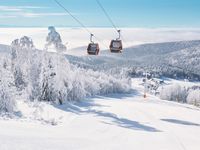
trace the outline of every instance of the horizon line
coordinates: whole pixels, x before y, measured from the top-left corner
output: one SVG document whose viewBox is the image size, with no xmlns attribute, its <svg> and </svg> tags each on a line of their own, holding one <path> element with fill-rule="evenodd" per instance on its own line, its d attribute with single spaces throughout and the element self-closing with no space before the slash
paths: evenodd
<svg viewBox="0 0 200 150">
<path fill-rule="evenodd" d="M 199 27 L 191 27 L 193 26 L 189 27 L 179 26 L 180 27 L 176 26 L 161 26 L 155 27 L 151 26 L 153 27 L 148 26 L 150 27 L 138 26 L 139 27 L 133 26 L 120 26 L 116 28 L 128 28 L 143 29 L 200 29 L 200 25 Z M 50 25 L 44 26 L 46 25 L 38 26 L 21 26 L 15 25 L 17 26 L 9 25 L 0 25 L 0 28 L 48 28 L 49 26 L 53 26 L 59 28 L 83 28 L 79 26 L 75 26 L 59 25 Z M 87 26 L 87 28 L 114 28 L 111 26 Z"/>
</svg>

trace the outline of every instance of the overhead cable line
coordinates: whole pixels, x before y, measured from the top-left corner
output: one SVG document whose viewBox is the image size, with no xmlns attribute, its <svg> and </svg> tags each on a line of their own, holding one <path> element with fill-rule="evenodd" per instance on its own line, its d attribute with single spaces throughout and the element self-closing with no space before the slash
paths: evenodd
<svg viewBox="0 0 200 150">
<path fill-rule="evenodd" d="M 56 4 L 57 2 L 57 6 L 58 5 L 68 14 L 82 27 L 86 30 L 84 31 L 86 31 L 91 35 L 92 35 L 100 42 L 106 47 L 107 47 L 103 42 L 102 40 L 101 40 L 92 33 L 81 21 L 77 18 L 67 9 L 58 1 L 57 0 L 53 0 L 55 1 Z"/>
<path fill-rule="evenodd" d="M 116 26 L 107 12 L 103 6 L 100 2 L 99 0 L 96 0 L 97 3 L 104 13 L 114 28 L 118 33 L 118 28 Z"/>
<path fill-rule="evenodd" d="M 81 21 L 78 20 L 80 19 L 78 19 L 68 10 L 59 2 L 56 0 L 54 0 L 62 9 L 66 11 L 66 13 L 68 13 L 75 21 L 79 23 L 81 27 L 82 27 L 90 34 L 92 34 Z"/>
<path fill-rule="evenodd" d="M 115 24 L 108 13 L 107 12 L 105 8 L 103 6 L 99 0 L 96 0 L 97 3 L 102 10 L 109 21 L 113 27 L 117 32 L 118 34 L 120 31 Z M 126 41 L 125 41 L 123 36 L 121 35 L 122 40 L 126 43 Z"/>
</svg>

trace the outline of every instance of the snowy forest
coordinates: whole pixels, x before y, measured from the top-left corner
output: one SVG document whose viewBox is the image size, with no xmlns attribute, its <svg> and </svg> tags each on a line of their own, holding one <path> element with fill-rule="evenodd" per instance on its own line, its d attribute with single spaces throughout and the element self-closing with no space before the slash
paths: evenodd
<svg viewBox="0 0 200 150">
<path fill-rule="evenodd" d="M 55 29 L 54 27 L 49 27 L 49 33 L 46 39 L 46 42 L 44 50 L 40 50 L 36 49 L 34 45 L 34 41 L 29 37 L 25 36 L 19 39 L 15 39 L 11 44 L 10 48 L 8 48 L 9 53 L 4 53 L 1 55 L 0 64 L 0 111 L 4 113 L 13 113 L 16 109 L 16 101 L 24 101 L 28 103 L 36 101 L 45 101 L 57 104 L 82 100 L 86 97 L 98 95 L 103 95 L 111 93 L 129 93 L 131 89 L 131 81 L 129 77 L 121 75 L 117 76 L 113 76 L 108 73 L 96 71 L 94 71 L 91 69 L 87 69 L 81 68 L 76 65 L 70 64 L 63 53 L 66 49 L 65 45 L 63 45 L 60 35 Z M 49 48 L 55 49 L 57 52 L 48 52 Z"/>
</svg>

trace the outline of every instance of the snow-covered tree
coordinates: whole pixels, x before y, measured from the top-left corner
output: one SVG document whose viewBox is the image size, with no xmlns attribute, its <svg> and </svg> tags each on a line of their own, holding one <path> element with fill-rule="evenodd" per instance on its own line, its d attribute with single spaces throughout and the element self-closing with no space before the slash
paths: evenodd
<svg viewBox="0 0 200 150">
<path fill-rule="evenodd" d="M 42 85 L 42 59 L 41 52 L 40 52 L 37 50 L 33 50 L 31 54 L 30 63 L 29 72 L 28 79 L 29 77 L 28 88 L 29 97 L 32 101 L 37 100 L 39 99 L 41 95 Z"/>
<path fill-rule="evenodd" d="M 33 59 L 31 55 L 32 51 L 33 50 L 35 49 L 34 46 L 32 39 L 26 36 L 25 36 L 20 39 L 16 39 L 12 42 L 11 47 L 11 56 L 12 66 L 12 70 L 14 77 L 15 84 L 18 89 L 20 90 L 24 89 L 27 84 L 28 81 L 27 80 L 28 78 L 27 77 L 29 69 L 30 63 L 30 59 Z"/>
<path fill-rule="evenodd" d="M 60 34 L 56 31 L 55 27 L 51 26 L 48 28 L 49 32 L 48 35 L 46 39 L 47 44 L 46 45 L 47 50 L 49 47 L 53 45 L 56 50 L 61 53 L 66 50 L 66 47 L 62 42 Z"/>
<path fill-rule="evenodd" d="M 9 64 L 8 59 L 5 59 L 3 62 L 3 64 L 0 64 L 0 113 L 10 113 L 14 112 L 15 106 L 16 104 L 13 95 L 15 93 L 14 89 L 15 89 L 13 85 L 13 77 L 11 73 L 11 64 Z"/>
<path fill-rule="evenodd" d="M 52 58 L 47 55 L 49 54 L 45 54 L 43 65 L 42 74 L 42 91 L 40 99 L 46 101 L 50 101 L 55 102 L 56 100 L 58 91 L 56 89 L 56 85 L 55 76 L 57 75 L 56 72 L 55 67 L 55 63 L 53 63 L 53 59 Z"/>
</svg>

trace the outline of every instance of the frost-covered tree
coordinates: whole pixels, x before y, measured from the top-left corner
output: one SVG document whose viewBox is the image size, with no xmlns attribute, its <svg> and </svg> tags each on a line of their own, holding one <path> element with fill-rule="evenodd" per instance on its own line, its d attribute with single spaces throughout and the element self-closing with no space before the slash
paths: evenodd
<svg viewBox="0 0 200 150">
<path fill-rule="evenodd" d="M 14 112 L 15 106 L 16 105 L 15 102 L 13 95 L 15 92 L 13 84 L 13 77 L 11 73 L 11 64 L 9 64 L 8 59 L 5 59 L 3 62 L 3 64 L 0 64 L 0 113 L 10 113 Z"/>
<path fill-rule="evenodd" d="M 66 47 L 62 42 L 60 34 L 56 31 L 55 27 L 51 26 L 48 28 L 49 32 L 48 35 L 46 39 L 47 44 L 46 45 L 47 50 L 49 47 L 53 45 L 55 49 L 59 52 L 62 52 L 66 50 Z"/>
<path fill-rule="evenodd" d="M 28 78 L 27 77 L 30 65 L 30 59 L 33 59 L 32 55 L 31 57 L 32 50 L 36 49 L 34 47 L 34 45 L 32 39 L 26 36 L 23 37 L 19 39 L 16 39 L 12 42 L 11 47 L 11 55 L 12 67 L 12 71 L 14 76 L 14 80 L 16 87 L 20 90 L 24 89 L 27 84 L 28 81 L 27 80 Z"/>
<path fill-rule="evenodd" d="M 62 62 L 61 56 L 62 57 L 64 56 L 56 54 L 51 54 L 45 53 L 42 67 L 42 90 L 40 99 L 46 101 L 50 101 L 56 103 L 62 104 L 63 103 L 65 98 L 64 98 L 67 93 L 67 91 L 65 91 L 66 87 L 65 80 L 67 77 L 67 72 L 66 74 L 65 70 L 63 74 L 63 70 L 64 70 L 68 67 Z M 66 61 L 68 60 L 63 60 Z M 64 69 L 62 68 L 66 68 Z"/>
<path fill-rule="evenodd" d="M 32 100 L 36 100 L 40 99 L 41 95 L 42 87 L 42 65 L 43 67 L 42 60 L 42 52 L 36 49 L 31 38 L 25 36 L 20 39 L 17 39 L 13 41 L 11 45 L 12 47 L 11 55 L 12 65 L 12 70 L 14 77 L 15 86 L 16 86 L 18 90 L 25 90 L 28 99 L 34 101 Z"/>
<path fill-rule="evenodd" d="M 41 52 L 37 51 L 38 50 L 33 50 L 31 54 L 32 58 L 31 56 L 30 61 L 29 73 L 28 78 L 29 76 L 28 89 L 29 97 L 33 102 L 33 100 L 37 100 L 39 99 L 41 95 L 42 85 L 42 59 Z"/>
<path fill-rule="evenodd" d="M 55 64 L 53 63 L 53 59 L 46 54 L 44 58 L 45 58 L 44 60 L 42 74 L 42 91 L 40 99 L 42 100 L 55 102 L 56 100 L 57 95 L 56 86 L 55 76 L 57 75 L 55 69 Z"/>
<path fill-rule="evenodd" d="M 34 49 L 34 45 L 32 39 L 26 36 L 25 36 L 21 38 L 19 44 L 20 47 L 24 49 Z"/>
</svg>

